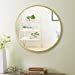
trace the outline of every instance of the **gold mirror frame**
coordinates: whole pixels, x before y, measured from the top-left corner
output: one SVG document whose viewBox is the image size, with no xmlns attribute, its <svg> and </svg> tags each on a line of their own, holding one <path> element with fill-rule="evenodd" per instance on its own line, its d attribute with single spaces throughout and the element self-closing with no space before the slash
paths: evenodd
<svg viewBox="0 0 75 75">
<path fill-rule="evenodd" d="M 16 34 L 17 34 L 18 41 L 23 48 L 33 52 L 44 52 L 50 50 L 53 48 L 58 44 L 61 38 L 62 35 L 62 23 L 60 18 L 57 13 L 53 10 L 45 6 L 41 6 L 41 5 L 35 5 L 35 6 L 31 6 L 23 10 L 19 15 L 16 21 L 16 27 L 15 28 L 16 28 Z M 18 24 L 17 24 L 18 20 L 21 15 L 26 10 L 32 7 L 36 7 L 37 6 L 43 7 L 49 10 L 52 11 L 52 14 L 55 13 L 58 18 L 60 22 L 60 29 L 61 29 L 61 32 L 58 40 L 55 42 L 55 44 L 51 47 L 47 49 L 40 50 L 39 51 L 38 50 L 37 51 L 35 50 L 34 49 L 32 50 L 32 49 L 29 49 L 25 47 L 25 44 L 19 40 L 19 31 L 17 27 Z M 52 20 L 53 20 L 53 17 L 52 17 Z M 57 20 L 54 20 L 54 21 L 57 21 Z M 54 16 L 52 15 L 52 16 Z"/>
</svg>

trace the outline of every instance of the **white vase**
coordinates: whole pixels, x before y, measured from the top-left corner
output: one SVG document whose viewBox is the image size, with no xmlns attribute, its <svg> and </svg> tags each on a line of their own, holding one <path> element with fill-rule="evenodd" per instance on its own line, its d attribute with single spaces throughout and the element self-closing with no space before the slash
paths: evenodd
<svg viewBox="0 0 75 75">
<path fill-rule="evenodd" d="M 6 53 L 5 48 L 1 48 L 3 49 L 0 49 L 0 74 L 5 73 L 5 71 L 7 68 L 6 55 Z"/>
</svg>

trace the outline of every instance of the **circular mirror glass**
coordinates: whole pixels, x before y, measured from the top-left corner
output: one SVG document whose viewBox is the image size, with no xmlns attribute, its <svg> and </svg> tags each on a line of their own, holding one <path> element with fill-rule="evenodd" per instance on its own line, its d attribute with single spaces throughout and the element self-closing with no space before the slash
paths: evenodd
<svg viewBox="0 0 75 75">
<path fill-rule="evenodd" d="M 58 15 L 51 9 L 47 7 L 41 6 L 33 6 L 29 7 L 22 11 L 18 17 L 16 23 L 16 31 L 18 40 L 22 47 L 23 47 L 28 50 L 39 52 L 40 51 L 44 51 L 48 50 L 52 48 L 56 45 L 59 40 L 61 36 L 61 32 L 62 30 L 61 25 L 61 21 Z"/>
</svg>

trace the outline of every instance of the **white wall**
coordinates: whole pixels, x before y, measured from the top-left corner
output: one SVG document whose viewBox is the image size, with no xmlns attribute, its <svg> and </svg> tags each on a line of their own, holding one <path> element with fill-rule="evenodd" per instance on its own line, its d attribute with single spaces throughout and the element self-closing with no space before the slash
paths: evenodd
<svg viewBox="0 0 75 75">
<path fill-rule="evenodd" d="M 30 66 L 42 66 L 47 67 L 51 70 L 49 71 L 55 71 L 53 72 L 57 71 L 60 72 L 67 73 L 67 75 L 75 75 L 75 71 L 74 73 L 75 67 L 75 58 L 74 60 L 75 55 L 74 52 L 75 54 L 74 48 L 75 50 L 75 45 L 74 47 L 75 41 L 74 43 L 75 39 L 74 40 L 75 36 L 74 34 L 75 30 L 74 21 L 73 19 L 74 15 L 73 15 L 75 11 L 73 6 L 74 2 L 74 0 L 53 0 L 55 1 L 51 0 L 0 0 L 0 33 L 3 33 L 11 35 L 12 39 L 12 41 L 9 46 L 8 44 L 7 50 L 8 60 L 8 66 L 13 65 L 15 65 L 21 67 L 26 68 Z M 19 14 L 25 7 L 29 6 L 29 4 L 32 5 L 38 4 L 45 5 L 55 10 L 61 18 L 63 25 L 63 35 L 61 40 L 59 44 L 54 48 L 52 50 L 45 53 L 33 53 L 23 49 L 18 43 L 16 39 L 15 28 L 15 23 L 16 19 Z"/>
</svg>

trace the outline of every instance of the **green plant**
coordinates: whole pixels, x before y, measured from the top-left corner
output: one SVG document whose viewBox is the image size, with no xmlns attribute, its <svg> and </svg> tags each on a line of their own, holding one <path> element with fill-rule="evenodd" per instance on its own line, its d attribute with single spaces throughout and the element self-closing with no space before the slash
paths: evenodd
<svg viewBox="0 0 75 75">
<path fill-rule="evenodd" d="M 10 36 L 4 35 L 0 37 L 0 49 L 5 48 L 6 45 L 9 41 L 10 43 Z"/>
<path fill-rule="evenodd" d="M 27 16 L 27 18 L 30 22 L 30 16 Z"/>
<path fill-rule="evenodd" d="M 31 19 L 35 19 L 36 18 L 35 15 L 30 15 L 32 16 L 27 16 L 27 18 L 30 22 Z"/>
<path fill-rule="evenodd" d="M 31 19 L 35 19 L 35 16 L 33 15 L 31 15 Z"/>
<path fill-rule="evenodd" d="M 39 36 L 39 32 L 34 32 L 30 34 L 35 38 L 37 38 Z"/>
</svg>

